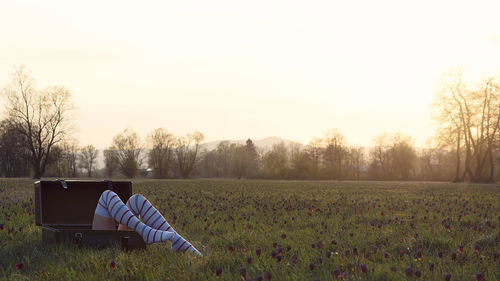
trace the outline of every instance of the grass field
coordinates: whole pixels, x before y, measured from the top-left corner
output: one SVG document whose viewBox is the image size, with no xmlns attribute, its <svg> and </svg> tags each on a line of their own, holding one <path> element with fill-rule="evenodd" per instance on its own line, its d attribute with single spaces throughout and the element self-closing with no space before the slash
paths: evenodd
<svg viewBox="0 0 500 281">
<path fill-rule="evenodd" d="M 191 241 L 205 256 L 201 258 L 190 255 L 173 253 L 168 245 L 153 244 L 144 251 L 122 252 L 118 247 L 101 250 L 64 245 L 57 246 L 42 244 L 40 227 L 34 224 L 33 180 L 0 180 L 0 262 L 0 279 L 9 280 L 242 280 L 242 271 L 246 271 L 247 280 L 332 280 L 482 280 L 500 280 L 500 188 L 492 185 L 456 185 L 444 183 L 261 181 L 213 180 L 138 180 L 133 183 L 134 191 L 143 194 L 158 207 L 179 233 Z M 24 263 L 21 269 L 15 267 L 20 262 Z M 110 268 L 110 262 L 115 262 L 116 268 Z"/>
</svg>

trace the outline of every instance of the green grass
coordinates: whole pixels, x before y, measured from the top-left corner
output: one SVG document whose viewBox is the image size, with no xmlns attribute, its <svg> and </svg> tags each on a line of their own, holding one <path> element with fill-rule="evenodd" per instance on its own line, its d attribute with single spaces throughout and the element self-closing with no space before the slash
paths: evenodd
<svg viewBox="0 0 500 281">
<path fill-rule="evenodd" d="M 444 280 L 444 274 L 451 273 L 451 280 L 475 280 L 476 273 L 482 273 L 486 280 L 500 280 L 500 261 L 493 255 L 500 252 L 500 188 L 492 185 L 457 185 L 444 183 L 402 182 L 332 182 L 286 181 L 188 180 L 138 180 L 134 182 L 134 192 L 143 194 L 161 211 L 178 232 L 192 242 L 205 256 L 201 258 L 171 252 L 170 245 L 149 245 L 145 251 L 122 252 L 118 247 L 101 250 L 64 245 L 56 246 L 44 244 L 41 239 L 41 228 L 34 224 L 33 180 L 0 180 L 0 224 L 4 223 L 4 229 L 0 231 L 0 279 L 11 280 L 241 280 L 240 269 L 245 266 L 250 280 L 271 271 L 273 280 L 335 280 L 332 271 L 338 268 L 346 280 Z M 422 260 L 414 258 L 420 245 L 422 249 Z M 358 268 L 364 263 L 369 271 L 363 274 Z M 281 262 L 271 256 L 273 251 L 283 258 Z M 23 269 L 16 269 L 15 264 L 22 261 L 25 265 Z M 405 273 L 406 267 L 411 267 L 413 274 L 409 277 Z M 111 260 L 117 263 L 115 271 L 109 268 Z M 215 273 L 217 268 L 223 269 L 220 278 Z M 463 252 L 457 253 L 457 245 L 463 245 Z M 261 248 L 262 255 L 256 256 L 256 248 Z M 236 250 L 232 253 L 227 250 L 231 244 Z M 414 276 L 416 270 L 421 272 L 421 278 Z M 451 254 L 456 252 L 457 258 L 452 261 Z M 473 251 L 476 245 L 480 246 L 480 252 Z M 434 264 L 434 271 L 429 270 L 430 263 Z M 352 254 L 355 247 L 359 256 Z M 314 269 L 310 271 L 309 264 L 314 264 Z M 247 265 L 247 256 L 253 260 Z M 326 251 L 332 251 L 328 259 Z M 390 258 L 384 258 L 386 252 Z"/>
</svg>

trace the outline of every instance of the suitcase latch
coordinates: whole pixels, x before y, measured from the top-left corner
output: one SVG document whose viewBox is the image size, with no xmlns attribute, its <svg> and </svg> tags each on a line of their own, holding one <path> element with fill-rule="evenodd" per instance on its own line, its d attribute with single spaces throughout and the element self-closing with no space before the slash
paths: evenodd
<svg viewBox="0 0 500 281">
<path fill-rule="evenodd" d="M 126 253 L 129 249 L 129 244 L 128 246 L 129 240 L 129 236 L 125 236 L 121 238 L 121 244 L 122 250 L 126 251 Z"/>
<path fill-rule="evenodd" d="M 76 245 L 80 248 L 82 246 L 81 241 L 82 243 L 82 237 L 83 237 L 82 233 L 78 232 L 76 232 L 74 237 L 73 239 L 73 243 Z"/>
<path fill-rule="evenodd" d="M 67 186 L 67 185 L 66 181 L 62 179 L 59 179 L 59 183 L 60 182 L 62 187 L 65 189 L 69 188 Z"/>
</svg>

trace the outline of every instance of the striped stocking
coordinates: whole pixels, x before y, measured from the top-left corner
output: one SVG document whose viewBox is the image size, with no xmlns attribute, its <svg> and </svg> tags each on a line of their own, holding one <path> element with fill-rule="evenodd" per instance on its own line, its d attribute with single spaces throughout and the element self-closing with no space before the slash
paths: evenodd
<svg viewBox="0 0 500 281">
<path fill-rule="evenodd" d="M 172 239 L 172 250 L 176 251 L 175 250 L 186 240 L 176 232 L 157 209 L 143 196 L 139 194 L 135 194 L 131 196 L 127 202 L 127 205 L 132 212 L 137 216 L 139 216 L 145 224 L 153 228 L 165 231 L 170 231 L 176 233 L 181 239 L 177 242 Z"/>
<path fill-rule="evenodd" d="M 169 224 L 162 215 L 145 197 L 140 194 L 133 194 L 127 202 L 127 205 L 132 212 L 137 216 L 139 216 L 145 224 L 153 228 L 165 231 L 169 231 L 176 232 Z"/>
<path fill-rule="evenodd" d="M 106 190 L 101 194 L 95 212 L 98 215 L 109 218 L 112 218 L 119 223 L 135 230 L 142 237 L 146 244 L 151 244 L 157 242 L 162 242 L 171 241 L 173 250 L 181 252 L 185 252 L 188 251 L 201 256 L 201 253 L 195 249 L 192 245 L 175 232 L 165 231 L 152 228 L 141 222 L 120 199 L 117 194 L 110 190 Z"/>
</svg>

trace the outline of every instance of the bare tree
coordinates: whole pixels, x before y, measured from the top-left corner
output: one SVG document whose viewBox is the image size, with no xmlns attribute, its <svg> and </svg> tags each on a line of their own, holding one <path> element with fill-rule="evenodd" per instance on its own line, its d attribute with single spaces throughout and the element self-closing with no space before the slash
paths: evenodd
<svg viewBox="0 0 500 281">
<path fill-rule="evenodd" d="M 296 169 L 296 166 L 294 165 L 298 164 L 300 159 L 302 155 L 302 148 L 301 144 L 294 142 L 288 144 L 289 157 L 290 163 L 290 167 L 292 170 Z"/>
<path fill-rule="evenodd" d="M 65 158 L 64 150 L 61 144 L 56 144 L 52 148 L 50 156 L 48 159 L 46 169 L 44 175 L 50 177 L 66 177 L 68 174 L 68 164 Z"/>
<path fill-rule="evenodd" d="M 456 72 L 443 75 L 441 83 L 441 89 L 437 94 L 433 105 L 436 110 L 433 117 L 439 122 L 440 126 L 436 138 L 442 147 L 455 150 L 456 161 L 455 168 L 456 166 L 454 182 L 459 182 L 463 181 L 469 168 L 470 158 L 470 145 L 463 133 L 467 131 L 464 126 L 466 123 L 463 107 L 456 96 L 463 96 L 466 91 L 466 84 L 462 77 L 461 72 Z M 463 173 L 461 167 L 462 141 L 466 142 L 466 158 Z"/>
<path fill-rule="evenodd" d="M 448 180 L 452 180 L 456 177 L 455 162 L 455 151 L 447 149 L 441 146 L 443 140 L 436 137 L 427 140 L 425 147 L 418 152 L 416 171 L 418 175 L 418 180 L 430 180 L 435 181 Z M 456 140 L 451 140 L 452 147 Z M 451 134 L 452 137 L 455 134 Z"/>
<path fill-rule="evenodd" d="M 4 120 L 0 122 L 0 175 L 7 177 L 14 177 L 29 176 L 30 166 L 26 159 L 29 159 L 29 154 L 26 149 L 23 135 L 20 134 L 15 126 L 12 126 L 13 122 L 9 122 L 9 120 Z"/>
<path fill-rule="evenodd" d="M 463 181 L 467 178 L 475 182 L 494 182 L 496 164 L 494 152 L 499 135 L 500 127 L 500 89 L 498 80 L 494 78 L 488 78 L 479 83 L 474 84 L 465 82 L 463 76 L 459 72 L 443 75 L 442 86 L 436 97 L 435 105 L 439 111 L 436 118 L 440 123 L 439 135 L 442 140 L 454 140 L 456 144 L 456 172 L 455 181 Z M 461 169 L 462 141 L 465 145 L 463 169 Z"/>
<path fill-rule="evenodd" d="M 319 168 L 321 163 L 321 156 L 323 152 L 324 148 L 324 140 L 320 138 L 314 137 L 313 137 L 311 141 L 309 143 L 307 147 L 307 152 L 312 162 L 312 169 L 313 177 L 317 177 L 318 175 Z"/>
<path fill-rule="evenodd" d="M 363 148 L 361 147 L 349 147 L 347 151 L 346 162 L 345 166 L 348 173 L 347 177 L 350 178 L 356 178 L 358 181 L 360 178 L 361 167 L 364 165 L 364 157 Z"/>
<path fill-rule="evenodd" d="M 35 83 L 34 79 L 30 77 L 24 66 L 15 69 L 10 82 L 2 91 L 5 101 L 5 108 L 9 118 L 20 134 L 22 134 L 26 143 L 26 147 L 30 154 L 30 161 L 34 171 L 34 178 L 39 178 L 43 176 L 52 147 L 63 139 L 64 135 L 68 132 L 69 127 L 67 127 L 70 115 L 70 112 L 73 108 L 71 101 L 71 94 L 66 88 L 58 86 L 50 87 L 42 91 L 38 91 L 35 87 Z"/>
<path fill-rule="evenodd" d="M 142 163 L 141 155 L 143 148 L 141 140 L 138 134 L 131 129 L 132 128 L 127 128 L 120 134 L 114 137 L 112 145 L 109 150 L 116 152 L 110 156 L 117 158 L 115 159 L 118 166 L 118 170 L 125 176 L 129 178 L 133 178 L 137 176 L 139 172 L 139 168 Z"/>
<path fill-rule="evenodd" d="M 200 156 L 201 158 L 199 165 L 199 169 L 200 173 L 203 177 L 219 177 L 221 176 L 218 158 L 219 158 L 216 149 L 212 149 L 214 150 L 206 151 L 206 150 L 202 152 Z"/>
<path fill-rule="evenodd" d="M 153 168 L 154 175 L 158 178 L 163 178 L 168 177 L 173 156 L 173 147 L 175 140 L 174 134 L 169 133 L 165 128 L 158 128 L 151 132 L 148 137 L 148 143 L 150 147 L 149 155 L 148 160 L 149 165 Z"/>
<path fill-rule="evenodd" d="M 373 147 L 370 152 L 371 158 L 370 170 L 371 176 L 380 179 L 389 179 L 391 176 L 391 160 L 389 151 L 390 147 L 390 136 L 388 133 L 384 133 L 375 137 L 374 137 L 372 141 Z"/>
<path fill-rule="evenodd" d="M 394 180 L 394 179 L 403 180 L 408 180 L 413 175 L 415 175 L 416 152 L 413 146 L 413 140 L 410 136 L 400 133 L 392 134 L 384 133 L 373 138 L 373 147 L 371 151 L 371 156 L 370 173 L 372 177 L 379 179 Z"/>
<path fill-rule="evenodd" d="M 103 151 L 105 168 L 105 173 L 107 177 L 113 177 L 118 170 L 119 168 L 118 160 L 117 151 L 109 148 Z"/>
<path fill-rule="evenodd" d="M 311 158 L 309 153 L 304 149 L 302 144 L 293 142 L 288 145 L 290 166 L 290 170 L 289 179 L 306 179 L 311 177 L 311 171 L 312 163 Z"/>
<path fill-rule="evenodd" d="M 249 137 L 246 141 L 245 145 L 246 153 L 247 151 L 249 157 L 249 161 L 248 166 L 246 170 L 246 176 L 249 177 L 255 177 L 259 171 L 259 163 L 260 157 L 257 148 L 253 142 Z"/>
<path fill-rule="evenodd" d="M 199 146 L 204 137 L 202 133 L 195 131 L 195 132 L 184 137 L 177 137 L 176 142 L 175 148 L 174 150 L 177 162 L 177 167 L 178 171 L 183 178 L 188 178 L 193 171 L 196 167 L 198 163 L 198 158 Z"/>
<path fill-rule="evenodd" d="M 331 172 L 332 177 L 335 179 L 341 179 L 343 175 L 343 169 L 342 165 L 346 152 L 345 137 L 336 129 L 327 130 L 324 134 L 324 145 L 325 143 L 324 155 L 325 163 L 327 167 Z"/>
<path fill-rule="evenodd" d="M 96 148 L 92 145 L 86 145 L 80 150 L 79 159 L 79 166 L 87 171 L 87 176 L 90 177 L 92 176 L 92 172 L 95 170 L 96 160 L 96 159 L 98 155 L 98 149 Z"/>
<path fill-rule="evenodd" d="M 436 167 L 438 150 L 434 143 L 437 140 L 431 138 L 426 141 L 426 145 L 419 153 L 417 160 L 418 163 L 417 168 L 418 166 L 419 179 L 428 180 L 436 180 L 436 173 L 437 175 Z"/>
<path fill-rule="evenodd" d="M 231 147 L 232 152 L 231 155 L 232 172 L 233 172 L 237 179 L 240 179 L 247 174 L 247 170 L 250 166 L 251 160 L 251 156 L 248 150 L 247 149 L 246 145 L 242 145 L 232 144 Z"/>
<path fill-rule="evenodd" d="M 389 151 L 390 156 L 391 160 L 391 169 L 394 179 L 403 180 L 409 180 L 412 172 L 414 173 L 415 164 L 416 158 L 416 154 L 415 150 L 413 146 L 414 141 L 410 136 L 399 133 L 396 133 L 393 137 L 391 147 Z"/>
<path fill-rule="evenodd" d="M 62 142 L 63 156 L 67 166 L 67 176 L 73 177 L 77 177 L 78 175 L 78 166 L 77 164 L 79 147 L 78 142 L 76 139 L 67 139 Z"/>
<path fill-rule="evenodd" d="M 231 155 L 232 151 L 230 142 L 226 140 L 219 142 L 216 148 L 216 151 L 218 155 L 218 160 L 222 166 L 223 172 L 224 177 L 228 177 L 229 173 L 229 166 L 231 158 Z"/>
<path fill-rule="evenodd" d="M 289 164 L 290 162 L 288 150 L 284 142 L 273 145 L 271 150 L 266 153 L 263 158 L 266 172 L 269 176 L 276 178 L 286 178 L 289 173 Z"/>
</svg>

